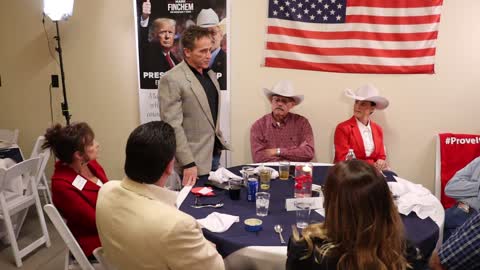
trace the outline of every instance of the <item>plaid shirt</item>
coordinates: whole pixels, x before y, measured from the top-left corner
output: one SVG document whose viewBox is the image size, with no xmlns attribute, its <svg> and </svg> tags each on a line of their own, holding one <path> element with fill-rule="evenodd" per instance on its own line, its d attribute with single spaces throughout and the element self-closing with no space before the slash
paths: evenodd
<svg viewBox="0 0 480 270">
<path fill-rule="evenodd" d="M 301 115 L 289 113 L 282 123 L 277 123 L 274 119 L 271 112 L 256 121 L 252 126 L 250 137 L 252 157 L 254 162 L 272 162 L 285 160 L 292 161 L 300 161 L 304 162 L 313 160 L 314 155 L 314 139 L 312 129 L 307 119 Z M 266 156 L 264 149 L 280 148 L 280 156 Z"/>
<path fill-rule="evenodd" d="M 462 270 L 476 270 L 480 269 L 480 213 L 467 220 L 461 227 L 459 227 L 455 232 L 442 246 L 439 252 L 439 255 L 441 264 L 449 270 L 453 270 L 457 269 Z"/>
</svg>

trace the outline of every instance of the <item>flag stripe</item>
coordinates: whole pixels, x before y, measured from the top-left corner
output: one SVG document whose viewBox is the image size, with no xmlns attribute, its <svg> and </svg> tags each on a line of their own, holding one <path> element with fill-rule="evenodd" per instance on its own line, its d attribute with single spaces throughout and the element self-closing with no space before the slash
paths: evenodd
<svg viewBox="0 0 480 270">
<path fill-rule="evenodd" d="M 300 30 L 287 28 L 269 26 L 267 34 L 283 35 L 292 37 L 296 37 L 312 39 L 333 40 L 337 40 L 342 39 L 346 40 L 353 39 L 374 40 L 395 41 L 417 41 L 422 40 L 437 39 L 437 32 L 417 33 L 387 33 L 365 32 L 358 31 L 340 32 L 325 32 Z"/>
<path fill-rule="evenodd" d="M 380 57 L 358 56 L 336 56 L 314 55 L 301 53 L 282 51 L 266 50 L 266 57 L 273 57 L 294 60 L 309 62 L 325 63 L 344 64 L 355 64 L 376 65 L 395 66 L 399 65 L 403 66 L 416 65 L 422 65 L 433 64 L 435 58 L 431 56 L 420 57 L 414 58 L 398 58 Z"/>
<path fill-rule="evenodd" d="M 317 24 L 298 22 L 286 20 L 274 19 L 268 19 L 268 26 L 274 26 L 290 28 L 294 29 L 311 31 L 322 32 L 337 32 L 360 31 L 368 32 L 391 33 L 413 33 L 432 32 L 438 30 L 438 23 L 429 24 L 411 25 L 391 25 L 369 24 L 354 23 L 334 24 Z"/>
<path fill-rule="evenodd" d="M 425 24 L 438 23 L 440 20 L 440 15 L 411 16 L 410 17 L 390 16 L 381 16 L 359 15 L 348 15 L 346 18 L 346 23 L 358 23 L 381 24 L 405 25 L 421 24 Z"/>
<path fill-rule="evenodd" d="M 412 50 L 391 50 L 379 49 L 357 48 L 322 48 L 289 44 L 281 43 L 277 43 L 267 42 L 267 49 L 271 50 L 286 51 L 317 55 L 329 55 L 333 56 L 337 55 L 340 56 L 344 55 L 357 56 L 388 57 L 397 58 L 406 58 L 414 57 L 435 56 L 435 48 L 420 49 Z"/>
<path fill-rule="evenodd" d="M 388 16 L 421 16 L 430 15 L 441 14 L 441 6 L 435 6 L 423 8 L 411 8 L 407 9 L 391 8 L 364 7 L 363 7 L 349 7 L 346 11 L 346 15 L 365 15 Z"/>
<path fill-rule="evenodd" d="M 363 6 L 376 7 L 397 8 L 413 8 L 424 7 L 437 6 L 441 6 L 444 0 L 347 0 L 347 7 L 354 6 Z"/>
<path fill-rule="evenodd" d="M 362 48 L 379 49 L 396 50 L 394 49 L 402 50 L 400 49 L 409 50 L 429 48 L 435 48 L 435 40 L 417 41 L 402 42 L 390 41 L 386 41 L 364 40 L 360 39 L 354 40 L 330 40 L 312 39 L 308 39 L 293 37 L 278 35 L 267 35 L 267 42 L 278 43 L 284 43 L 302 46 L 315 46 L 321 48 Z"/>
<path fill-rule="evenodd" d="M 265 65 L 270 67 L 299 69 L 308 70 L 320 70 L 332 72 L 358 73 L 403 74 L 434 73 L 434 64 L 427 65 L 405 66 L 391 66 L 375 65 L 353 64 L 331 64 L 308 62 L 287 59 L 273 58 L 267 57 L 265 60 Z"/>
</svg>

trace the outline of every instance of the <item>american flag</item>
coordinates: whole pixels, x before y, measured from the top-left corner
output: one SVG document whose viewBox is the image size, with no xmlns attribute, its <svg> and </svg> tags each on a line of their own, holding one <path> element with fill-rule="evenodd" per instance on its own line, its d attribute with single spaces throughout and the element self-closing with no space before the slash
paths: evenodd
<svg viewBox="0 0 480 270">
<path fill-rule="evenodd" d="M 435 44 L 437 39 L 441 7 L 444 0 L 269 0 L 269 8 L 265 60 L 265 66 L 272 67 L 352 73 L 434 73 Z"/>
</svg>

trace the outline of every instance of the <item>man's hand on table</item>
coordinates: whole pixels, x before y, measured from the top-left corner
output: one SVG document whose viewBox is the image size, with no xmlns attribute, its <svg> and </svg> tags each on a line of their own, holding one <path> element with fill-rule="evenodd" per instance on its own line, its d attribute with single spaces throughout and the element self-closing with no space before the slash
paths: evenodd
<svg viewBox="0 0 480 270">
<path fill-rule="evenodd" d="M 194 167 L 186 168 L 183 171 L 183 176 L 182 185 L 185 186 L 191 186 L 195 185 L 196 181 L 198 177 L 198 171 L 196 166 L 192 166 Z"/>
</svg>

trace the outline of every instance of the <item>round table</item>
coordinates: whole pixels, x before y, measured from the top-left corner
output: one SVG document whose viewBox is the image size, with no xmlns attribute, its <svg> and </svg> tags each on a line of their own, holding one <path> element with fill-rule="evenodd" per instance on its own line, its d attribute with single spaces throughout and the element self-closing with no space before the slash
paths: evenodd
<svg viewBox="0 0 480 270">
<path fill-rule="evenodd" d="M 239 216 L 240 222 L 233 224 L 225 233 L 214 233 L 204 229 L 203 231 L 206 238 L 216 244 L 218 252 L 224 257 L 227 269 L 283 269 L 285 265 L 287 249 L 286 245 L 280 245 L 279 235 L 273 229 L 274 225 L 279 224 L 283 225 L 283 235 L 287 243 L 292 231 L 292 227 L 295 223 L 295 211 L 285 211 L 285 198 L 293 198 L 293 189 L 294 181 L 291 177 L 289 180 L 272 179 L 270 190 L 271 197 L 268 217 L 257 217 L 255 213 L 255 202 L 248 202 L 246 198 L 248 192 L 245 188 L 241 190 L 240 200 L 232 201 L 225 190 L 215 190 L 216 197 L 200 197 L 200 203 L 214 203 L 222 200 L 225 205 L 221 208 L 206 208 L 196 209 L 191 207 L 194 203 L 195 197 L 191 192 L 182 204 L 180 209 L 198 219 L 204 218 L 212 212 L 216 212 Z M 407 238 L 418 246 L 425 254 L 430 255 L 436 246 L 438 241 L 441 224 L 437 225 L 435 221 L 430 218 L 422 219 L 418 218 L 414 212 L 407 216 L 401 215 L 406 231 Z M 323 184 L 328 168 L 331 164 L 316 163 L 314 167 L 313 184 Z M 244 220 L 251 217 L 260 218 L 263 222 L 263 230 L 257 233 L 247 232 L 244 227 Z M 323 216 L 312 210 L 309 222 L 320 222 L 324 220 Z M 204 186 L 208 176 L 203 176 L 197 181 L 196 186 Z M 243 166 L 237 166 L 228 169 L 239 176 L 239 171 Z M 393 176 L 387 177 L 394 181 Z M 278 164 L 269 164 L 274 166 Z"/>
</svg>

